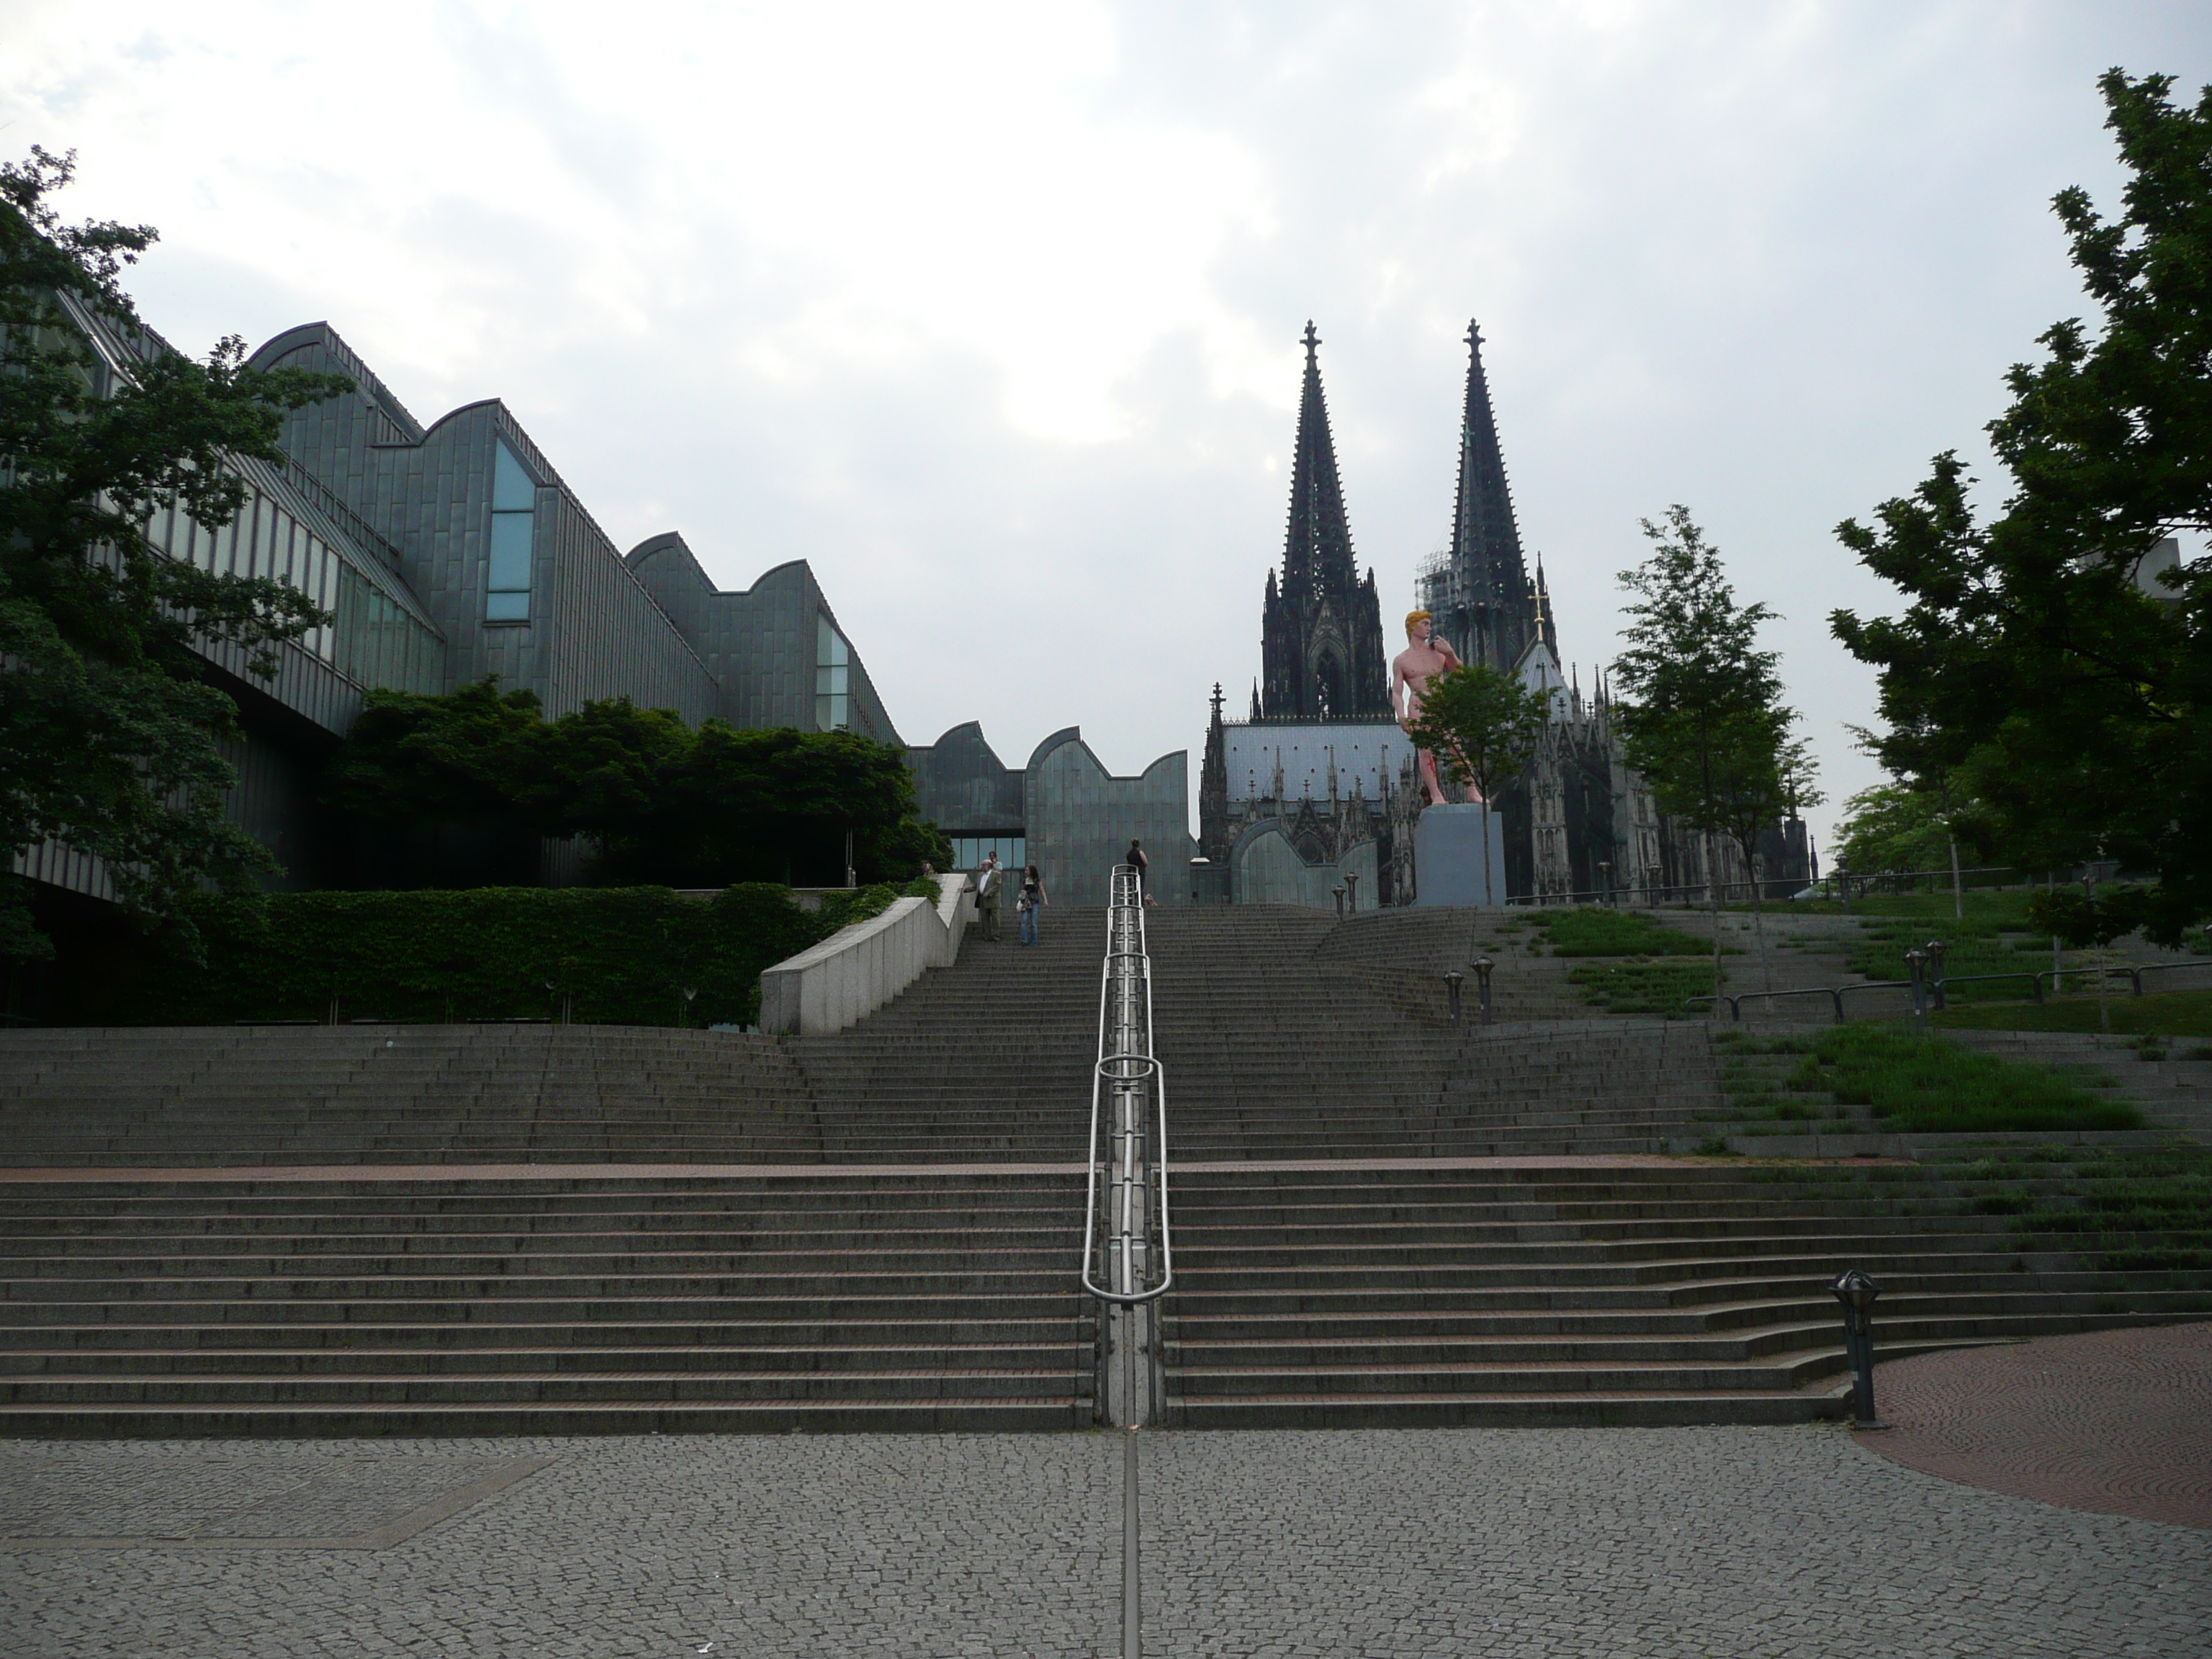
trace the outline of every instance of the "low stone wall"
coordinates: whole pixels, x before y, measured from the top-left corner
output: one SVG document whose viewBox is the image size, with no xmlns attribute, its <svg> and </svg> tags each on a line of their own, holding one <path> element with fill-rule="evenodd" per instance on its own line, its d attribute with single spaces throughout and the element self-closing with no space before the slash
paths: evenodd
<svg viewBox="0 0 2212 1659">
<path fill-rule="evenodd" d="M 846 927 L 816 945 L 762 972 L 760 1028 L 765 1032 L 824 1035 L 847 1029 L 900 994 L 927 969 L 951 963 L 975 911 L 974 895 L 959 874 L 939 877 L 939 897 L 936 903 L 917 897 L 901 898 L 878 916 Z"/>
</svg>

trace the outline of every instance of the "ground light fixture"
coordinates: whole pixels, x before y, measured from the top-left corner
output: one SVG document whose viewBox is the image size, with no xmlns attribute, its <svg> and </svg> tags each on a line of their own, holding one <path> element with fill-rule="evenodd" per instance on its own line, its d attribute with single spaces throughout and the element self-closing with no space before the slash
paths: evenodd
<svg viewBox="0 0 2212 1659">
<path fill-rule="evenodd" d="M 1462 988 L 1465 975 L 1458 969 L 1446 971 L 1443 976 L 1448 990 L 1450 1021 L 1455 1027 L 1462 1020 Z"/>
<path fill-rule="evenodd" d="M 1492 1000 L 1492 974 L 1496 963 L 1487 957 L 1477 957 L 1471 965 L 1477 976 L 1480 1022 L 1485 1025 L 1491 1024 Z"/>
<path fill-rule="evenodd" d="M 1852 1398 L 1853 1429 L 1876 1430 L 1889 1426 L 1879 1419 L 1875 1411 L 1873 1377 L 1874 1358 L 1871 1329 L 1871 1310 L 1881 1293 L 1879 1284 L 1862 1270 L 1854 1267 L 1839 1275 L 1830 1288 L 1843 1307 L 1847 1353 L 1854 1376 Z"/>
<path fill-rule="evenodd" d="M 1909 971 L 1911 1000 L 1917 1029 L 1924 1034 L 1927 1028 L 1929 990 L 1928 980 L 1929 952 L 1922 948 L 1906 951 L 1905 957 Z"/>
</svg>

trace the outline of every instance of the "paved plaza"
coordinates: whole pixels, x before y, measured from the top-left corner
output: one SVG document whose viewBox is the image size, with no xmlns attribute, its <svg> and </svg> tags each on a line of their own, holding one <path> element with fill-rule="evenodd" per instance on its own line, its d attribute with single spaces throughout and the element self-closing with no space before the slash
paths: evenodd
<svg viewBox="0 0 2212 1659">
<path fill-rule="evenodd" d="M 519 1441 L 0 1443 L 0 1649 L 11 1656 L 1096 1656 L 1116 1651 L 1121 1455 L 1113 1435 L 657 1437 Z M 2212 1648 L 2212 1530 L 2053 1506 L 1958 1484 L 1875 1455 L 1837 1426 L 1784 1428 L 1368 1431 L 1146 1434 L 1144 1443 L 1146 1651 L 1157 1655 L 1790 1656 L 2198 1656 Z"/>
</svg>

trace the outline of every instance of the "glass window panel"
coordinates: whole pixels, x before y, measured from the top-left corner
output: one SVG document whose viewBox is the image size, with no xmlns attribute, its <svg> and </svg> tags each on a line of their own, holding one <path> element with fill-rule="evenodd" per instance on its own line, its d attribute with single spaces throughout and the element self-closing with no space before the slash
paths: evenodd
<svg viewBox="0 0 2212 1659">
<path fill-rule="evenodd" d="M 527 620 L 529 597 L 525 592 L 494 592 L 487 596 L 485 616 L 488 620 Z"/>
<path fill-rule="evenodd" d="M 529 512 L 534 508 L 536 485 L 503 441 L 495 441 L 493 507 L 495 512 L 514 511 Z"/>
<path fill-rule="evenodd" d="M 166 503 L 156 507 L 151 515 L 144 533 L 149 544 L 159 551 L 168 552 L 170 533 L 173 526 L 173 514 L 170 507 Z"/>
<path fill-rule="evenodd" d="M 277 566 L 273 502 L 264 496 L 257 496 L 254 501 L 255 549 L 252 568 L 257 575 L 274 577 L 281 574 Z"/>
<path fill-rule="evenodd" d="M 530 585 L 532 514 L 501 512 L 493 515 L 489 586 L 493 592 L 526 592 Z"/>
</svg>

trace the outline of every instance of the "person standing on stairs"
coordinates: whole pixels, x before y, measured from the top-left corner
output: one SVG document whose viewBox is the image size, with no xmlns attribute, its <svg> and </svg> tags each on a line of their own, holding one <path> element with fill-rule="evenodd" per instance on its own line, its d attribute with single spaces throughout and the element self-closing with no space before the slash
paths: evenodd
<svg viewBox="0 0 2212 1659">
<path fill-rule="evenodd" d="M 1144 903 L 1149 905 L 1154 902 L 1149 890 L 1148 869 L 1149 860 L 1142 850 L 1139 840 L 1133 838 L 1123 862 L 1135 867 L 1141 897 Z"/>
<path fill-rule="evenodd" d="M 1021 882 L 1018 903 L 1020 918 L 1020 943 L 1025 946 L 1037 945 L 1041 939 L 1041 910 L 1048 902 L 1038 865 L 1027 866 Z"/>
<path fill-rule="evenodd" d="M 987 941 L 996 942 L 998 939 L 998 920 L 1000 899 L 1000 872 L 996 853 L 988 854 L 975 878 L 978 915 Z"/>
</svg>

